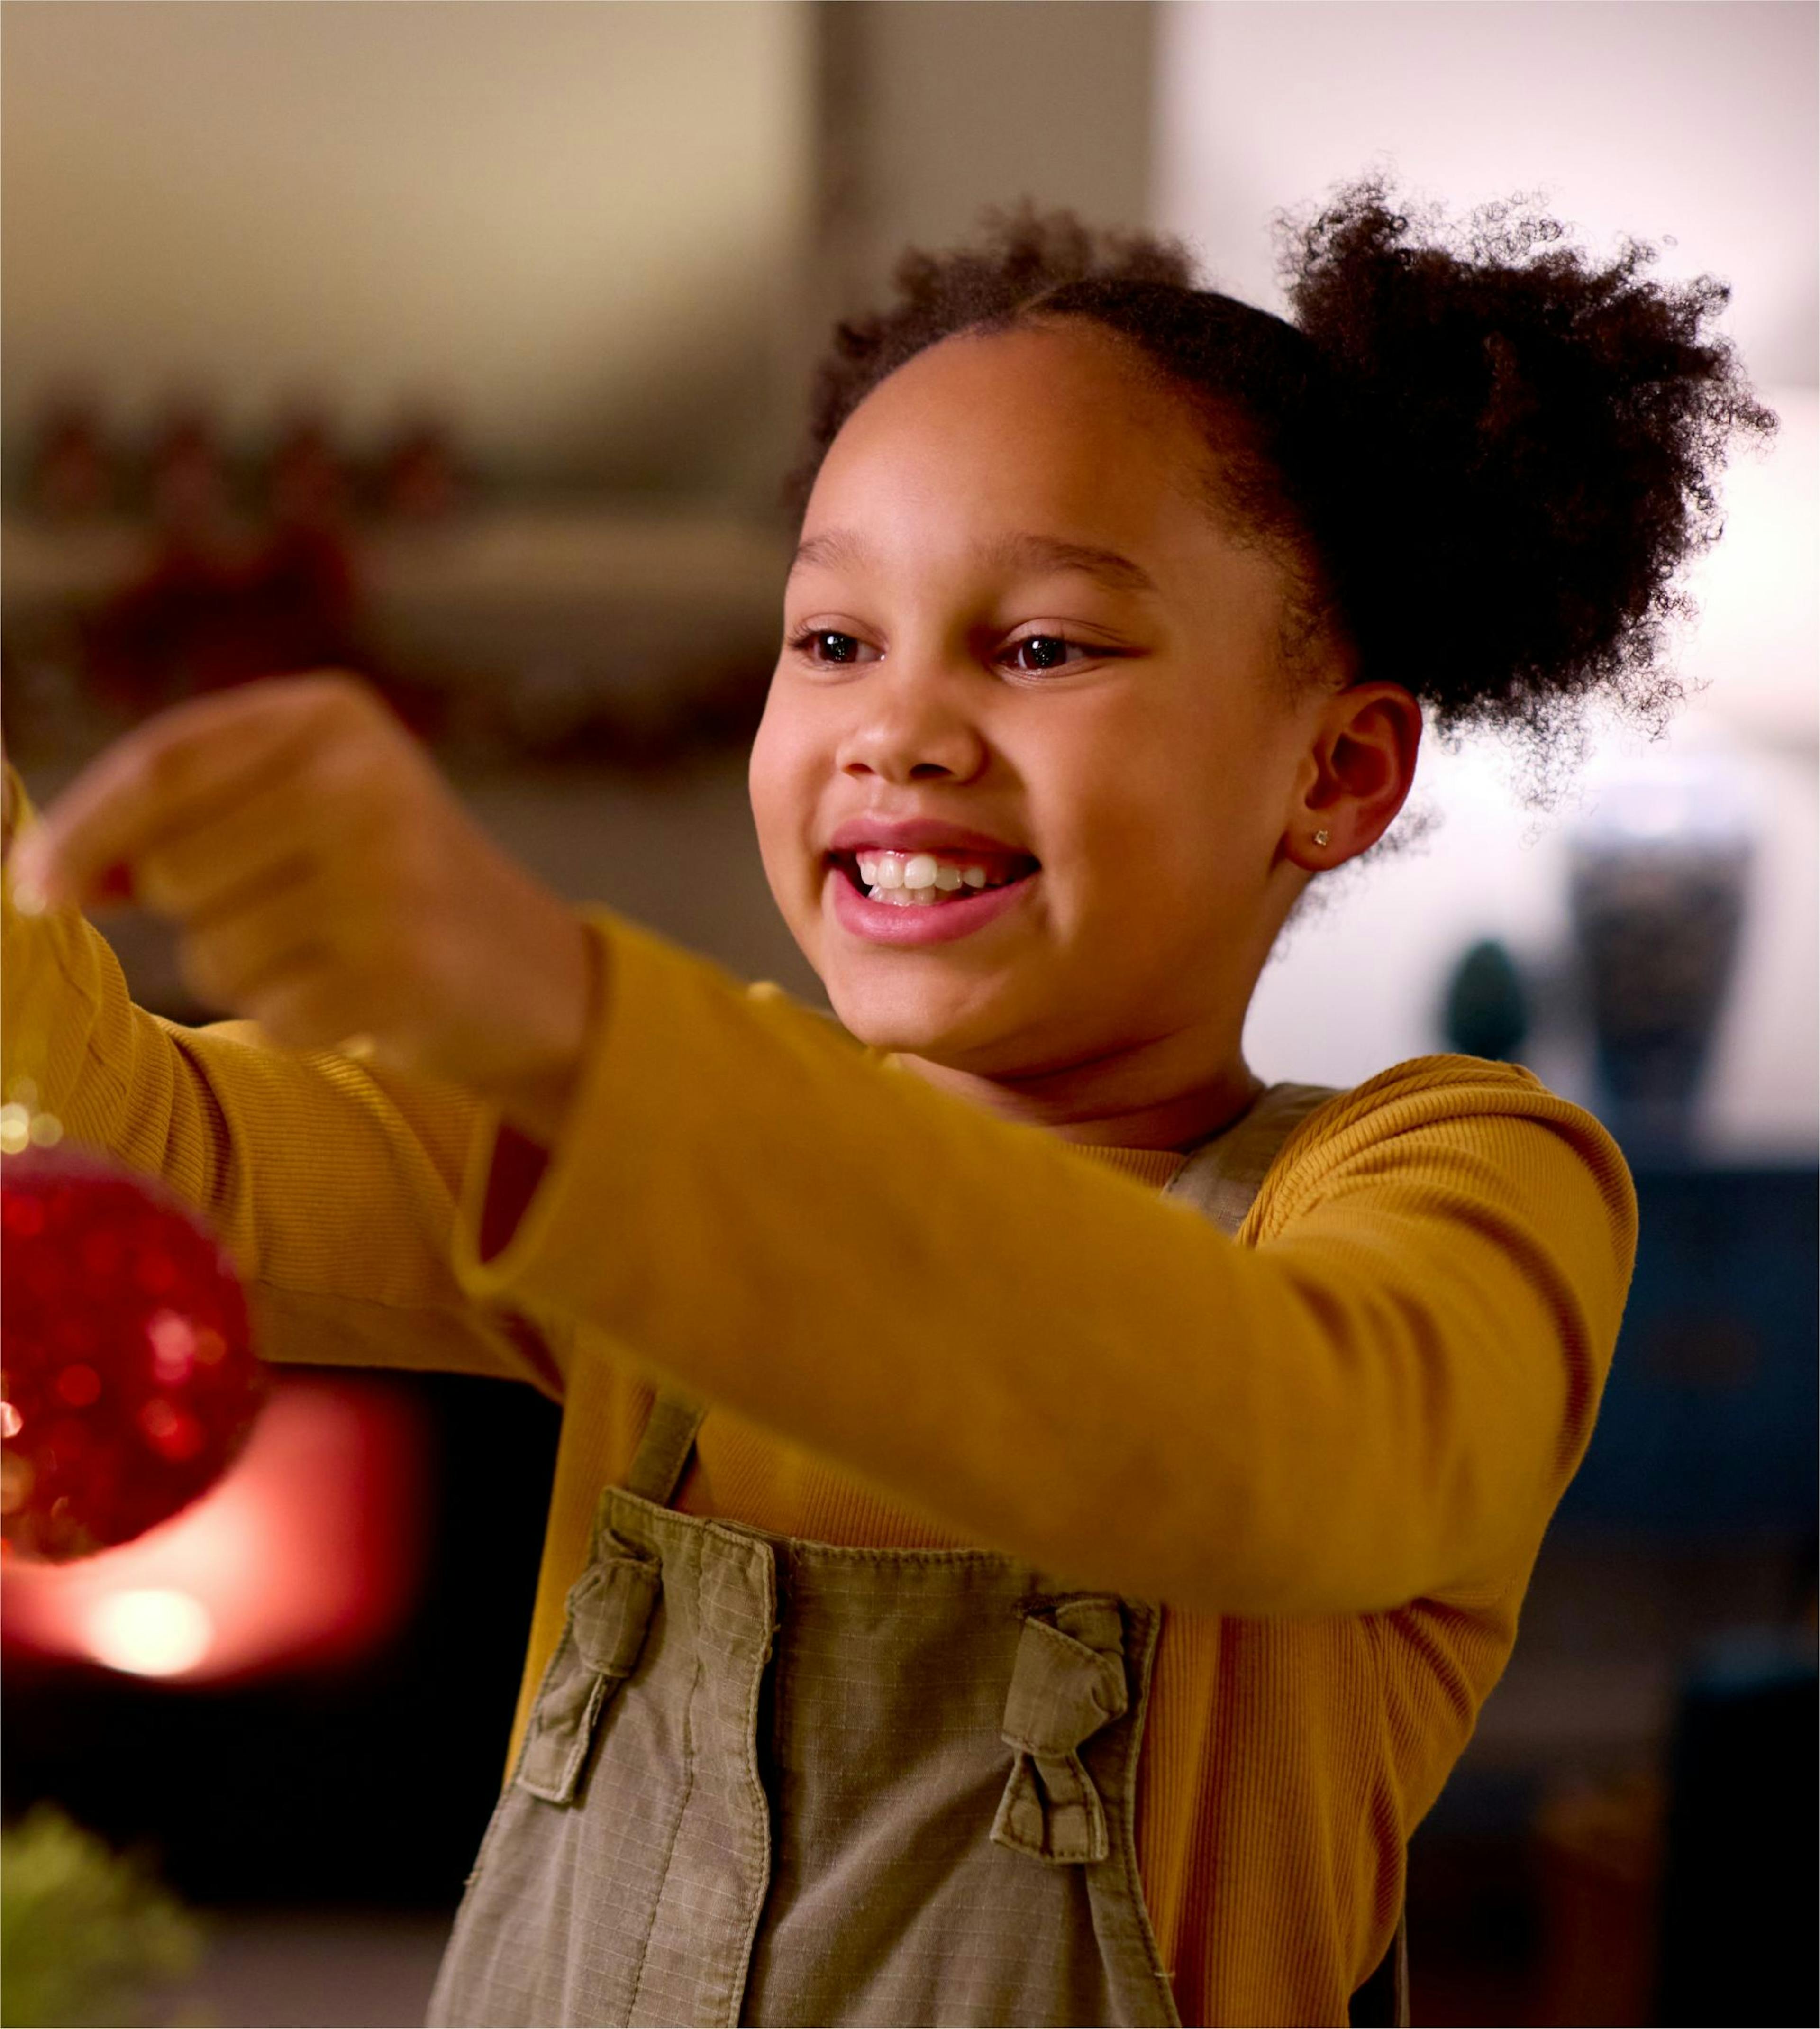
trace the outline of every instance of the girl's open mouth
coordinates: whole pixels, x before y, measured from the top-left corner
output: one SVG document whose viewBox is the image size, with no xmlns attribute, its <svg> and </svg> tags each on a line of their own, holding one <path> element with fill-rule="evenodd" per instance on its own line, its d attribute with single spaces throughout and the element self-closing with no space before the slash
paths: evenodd
<svg viewBox="0 0 1820 2029">
<path fill-rule="evenodd" d="M 928 854 L 843 851 L 828 854 L 826 884 L 836 920 L 849 932 L 873 942 L 902 944 L 948 941 L 970 933 L 1020 904 L 1040 868 L 1030 855 L 949 857 Z"/>
</svg>

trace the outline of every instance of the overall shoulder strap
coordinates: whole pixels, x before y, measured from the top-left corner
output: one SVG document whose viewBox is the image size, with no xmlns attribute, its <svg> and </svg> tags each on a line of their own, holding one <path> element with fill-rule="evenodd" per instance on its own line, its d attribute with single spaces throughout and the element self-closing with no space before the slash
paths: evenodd
<svg viewBox="0 0 1820 2029">
<path fill-rule="evenodd" d="M 659 1391 L 625 1481 L 624 1490 L 658 1506 L 668 1506 L 683 1478 L 706 1408 L 678 1395 Z"/>
<path fill-rule="evenodd" d="M 1231 1237 L 1243 1222 L 1273 1162 L 1294 1130 L 1310 1114 L 1344 1089 L 1281 1081 L 1267 1088 L 1237 1121 L 1196 1148 L 1162 1194 L 1186 1200 Z"/>
</svg>

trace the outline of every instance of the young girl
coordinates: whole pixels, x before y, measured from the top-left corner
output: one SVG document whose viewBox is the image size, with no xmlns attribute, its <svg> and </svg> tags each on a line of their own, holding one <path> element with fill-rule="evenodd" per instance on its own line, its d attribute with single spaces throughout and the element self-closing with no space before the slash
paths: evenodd
<svg viewBox="0 0 1820 2029">
<path fill-rule="evenodd" d="M 1650 284 L 1640 247 L 1603 269 L 1559 246 L 1554 224 L 1499 210 L 1455 241 L 1360 184 L 1299 231 L 1288 322 L 1198 287 L 1177 247 L 1023 213 L 965 252 L 906 257 L 895 306 L 840 333 L 818 384 L 781 654 L 751 762 L 751 797 L 770 885 L 841 1025 L 724 974 L 603 908 L 574 913 L 497 854 L 369 693 L 337 675 L 257 685 L 181 707 L 123 740 L 19 840 L 6 922 L 6 992 L 54 999 L 42 1101 L 69 1131 L 173 1182 L 211 1218 L 258 1291 L 267 1354 L 519 1374 L 564 1403 L 562 1440 L 509 1779 L 471 1881 L 433 2005 L 446 2023 L 1341 2023 L 1398 1931 L 1406 1852 L 1507 1660 L 1538 1541 L 1588 1441 L 1633 1262 L 1635 1204 L 1622 1157 L 1597 1122 L 1514 1066 L 1429 1055 L 1340 1092 L 1259 1085 L 1240 1047 L 1258 970 L 1307 885 L 1370 849 L 1409 793 L 1422 723 L 1515 728 L 1541 745 L 1589 693 L 1659 704 L 1652 656 L 1677 567 L 1712 530 L 1711 478 L 1732 432 L 1766 429 L 1728 347 L 1701 329 L 1725 291 Z M 195 990 L 250 1018 L 190 1031 L 139 1011 L 80 906 L 128 890 L 180 922 Z"/>
</svg>

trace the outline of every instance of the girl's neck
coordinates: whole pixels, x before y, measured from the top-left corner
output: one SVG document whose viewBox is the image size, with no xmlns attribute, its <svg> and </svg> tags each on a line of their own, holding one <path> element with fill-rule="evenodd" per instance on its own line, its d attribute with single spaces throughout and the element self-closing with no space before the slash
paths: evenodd
<svg viewBox="0 0 1820 2029">
<path fill-rule="evenodd" d="M 1152 1149 L 1178 1149 L 1207 1137 L 1240 1116 L 1265 1088 L 1235 1047 L 1226 1060 L 1206 1074 L 1184 1080 L 1162 1060 L 1169 1046 L 1161 1045 L 1025 1076 L 986 1077 L 903 1053 L 893 1059 L 940 1088 L 979 1103 L 1003 1119 L 1046 1128 L 1067 1141 L 1088 1145 Z"/>
</svg>

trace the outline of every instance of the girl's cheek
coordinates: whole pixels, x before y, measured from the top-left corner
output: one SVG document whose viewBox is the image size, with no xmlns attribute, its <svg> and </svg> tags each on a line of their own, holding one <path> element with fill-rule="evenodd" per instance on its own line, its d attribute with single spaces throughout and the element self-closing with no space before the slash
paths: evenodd
<svg viewBox="0 0 1820 2029">
<path fill-rule="evenodd" d="M 773 855 L 780 844 L 783 819 L 794 798 L 791 792 L 794 773 L 780 716 L 769 703 L 754 740 L 748 762 L 748 796 L 762 851 L 770 869 Z"/>
<path fill-rule="evenodd" d="M 799 744 L 784 737 L 784 726 L 768 715 L 755 736 L 748 766 L 748 796 L 760 856 L 774 903 L 799 941 L 814 931 L 821 904 L 820 859 L 814 846 L 821 831 L 826 829 L 825 783 Z"/>
</svg>

